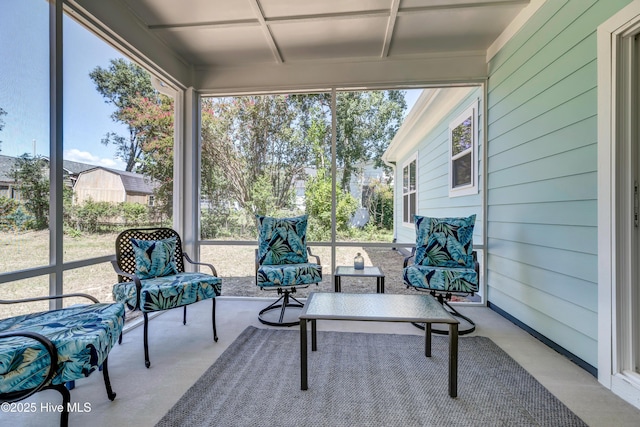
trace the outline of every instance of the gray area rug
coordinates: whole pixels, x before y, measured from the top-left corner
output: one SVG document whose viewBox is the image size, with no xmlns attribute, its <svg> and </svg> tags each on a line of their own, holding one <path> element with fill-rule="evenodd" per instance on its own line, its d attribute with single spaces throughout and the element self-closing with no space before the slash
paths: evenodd
<svg viewBox="0 0 640 427">
<path fill-rule="evenodd" d="M 263 329 L 248 327 L 161 420 L 157 426 L 452 426 L 585 426 L 583 422 L 493 342 L 485 337 L 462 337 L 459 341 L 459 364 L 458 397 L 453 399 L 448 396 L 448 336 L 433 336 L 432 358 L 424 357 L 424 336 L 410 335 L 318 332 L 318 351 L 309 353 L 309 390 L 300 391 L 299 330 Z"/>
</svg>

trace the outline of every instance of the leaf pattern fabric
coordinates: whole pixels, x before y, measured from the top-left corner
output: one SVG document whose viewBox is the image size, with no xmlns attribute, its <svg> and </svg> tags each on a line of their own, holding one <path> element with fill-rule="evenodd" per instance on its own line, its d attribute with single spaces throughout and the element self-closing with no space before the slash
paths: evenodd
<svg viewBox="0 0 640 427">
<path fill-rule="evenodd" d="M 177 273 L 177 269 L 175 259 L 176 237 L 160 240 L 141 240 L 132 238 L 131 241 L 135 256 L 136 269 L 135 273 L 140 279 L 144 279 L 167 276 Z"/>
<path fill-rule="evenodd" d="M 450 267 L 459 267 L 474 268 L 474 262 L 472 254 L 473 248 L 473 231 L 476 218 L 476 214 L 463 218 L 435 218 L 415 215 L 416 241 L 415 264 L 427 266 Z"/>
<path fill-rule="evenodd" d="M 306 215 L 288 218 L 278 218 L 256 215 L 258 226 L 258 264 L 263 265 L 298 264 L 303 264 L 308 262 L 306 239 L 306 235 L 308 216 Z"/>
<path fill-rule="evenodd" d="M 478 291 L 478 276 L 475 269 L 463 267 L 464 268 L 439 267 L 419 265 L 413 265 L 405 268 L 403 272 L 403 277 L 405 284 L 417 288 L 435 290 L 449 292 L 473 293 Z"/>
<path fill-rule="evenodd" d="M 62 309 L 17 316 L 0 320 L 0 333 L 17 332 L 33 332 L 43 335 L 52 341 L 58 351 L 57 370 L 50 383 L 56 385 L 86 377 L 101 366 L 121 333 L 124 322 L 124 305 L 119 303 L 99 304 L 73 306 Z M 42 344 L 34 340 L 23 337 L 0 338 L 0 393 L 25 390 L 37 387 L 45 377 L 50 363 L 49 355 Z"/>
<path fill-rule="evenodd" d="M 257 285 L 260 287 L 276 287 L 304 285 L 322 282 L 322 266 L 314 263 L 306 263 L 304 264 L 263 265 L 258 268 L 257 275 Z"/>
<path fill-rule="evenodd" d="M 196 272 L 185 272 L 170 276 L 153 278 L 141 280 L 140 311 L 145 312 L 150 312 L 164 310 L 194 303 L 202 300 L 216 297 L 221 295 L 222 279 L 208 274 Z M 115 301 L 124 303 L 131 309 L 136 309 L 136 286 L 134 282 L 124 282 L 113 285 L 113 296 Z"/>
</svg>

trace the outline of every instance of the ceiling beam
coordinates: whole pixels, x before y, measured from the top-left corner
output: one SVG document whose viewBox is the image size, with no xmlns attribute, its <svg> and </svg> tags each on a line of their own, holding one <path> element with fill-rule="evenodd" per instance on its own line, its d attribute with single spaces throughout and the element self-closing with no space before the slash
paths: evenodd
<svg viewBox="0 0 640 427">
<path fill-rule="evenodd" d="M 398 16 L 421 13 L 426 13 L 438 10 L 451 10 L 469 8 L 496 7 L 528 4 L 531 0 L 516 0 L 488 1 L 476 3 L 466 3 L 405 8 L 400 8 L 398 0 L 393 0 L 390 9 L 381 9 L 361 11 L 354 11 L 306 15 L 300 15 L 266 18 L 256 0 L 249 0 L 256 13 L 257 19 L 197 22 L 176 24 L 159 24 L 146 26 L 150 30 L 174 30 L 194 28 L 216 28 L 250 26 L 265 26 L 291 23 L 321 21 L 329 21 L 343 19 L 370 18 L 380 17 L 389 18 L 393 15 Z"/>
<path fill-rule="evenodd" d="M 398 85 L 422 87 L 426 84 L 444 84 L 478 82 L 487 78 L 487 66 L 485 60 L 486 51 L 460 52 L 456 54 L 433 54 L 418 58 L 414 57 L 395 59 L 377 57 L 356 61 L 352 58 L 344 61 L 320 61 L 292 62 L 279 65 L 274 63 L 261 65 L 259 74 L 254 66 L 206 67 L 197 67 L 194 71 L 194 86 L 205 95 L 234 95 L 250 93 L 269 93 L 327 89 L 332 87 L 343 88 L 353 88 L 394 87 Z"/>
<path fill-rule="evenodd" d="M 437 10 L 450 10 L 470 8 L 474 8 L 497 7 L 525 5 L 529 4 L 531 0 L 505 0 L 491 1 L 473 3 L 448 4 L 405 8 L 399 11 L 398 16 L 420 13 L 425 13 Z"/>
<path fill-rule="evenodd" d="M 265 36 L 266 41 L 270 48 L 276 62 L 280 64 L 284 62 L 284 61 L 273 36 L 267 24 L 262 10 L 259 5 L 257 0 L 250 0 L 250 3 L 254 11 L 262 29 Z"/>
<path fill-rule="evenodd" d="M 382 49 L 381 56 L 383 58 L 387 57 L 389 52 L 390 47 L 399 8 L 400 0 L 392 0 L 385 36 Z"/>
</svg>

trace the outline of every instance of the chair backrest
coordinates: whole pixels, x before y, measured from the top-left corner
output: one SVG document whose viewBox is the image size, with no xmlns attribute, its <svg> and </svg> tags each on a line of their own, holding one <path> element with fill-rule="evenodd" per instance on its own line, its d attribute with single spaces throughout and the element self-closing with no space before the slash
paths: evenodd
<svg viewBox="0 0 640 427">
<path fill-rule="evenodd" d="M 129 229 L 122 232 L 116 237 L 116 261 L 120 269 L 126 273 L 135 274 L 136 270 L 136 257 L 131 239 L 144 240 L 161 240 L 175 238 L 176 242 L 174 257 L 177 272 L 184 272 L 184 263 L 181 240 L 179 234 L 171 228 L 140 228 L 138 229 Z M 118 275 L 118 281 L 122 282 L 133 281 L 130 278 Z"/>
<path fill-rule="evenodd" d="M 298 264 L 308 262 L 306 239 L 307 222 L 308 216 L 306 215 L 288 218 L 276 218 L 256 215 L 258 226 L 258 246 L 257 263 L 261 265 Z"/>
<path fill-rule="evenodd" d="M 462 267 L 474 268 L 475 264 L 473 256 L 473 232 L 476 216 L 475 214 L 468 217 L 458 218 L 434 218 L 415 215 L 416 237 L 416 249 L 414 263 L 420 265 L 458 268 Z"/>
</svg>

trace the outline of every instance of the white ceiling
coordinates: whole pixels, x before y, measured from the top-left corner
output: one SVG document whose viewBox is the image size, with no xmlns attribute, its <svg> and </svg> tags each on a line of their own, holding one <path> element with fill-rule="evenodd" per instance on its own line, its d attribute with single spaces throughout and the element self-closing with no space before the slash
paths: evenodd
<svg viewBox="0 0 640 427">
<path fill-rule="evenodd" d="M 472 58 L 483 57 L 486 75 L 486 52 L 520 12 L 530 4 L 529 0 L 208 0 L 121 0 L 120 9 L 109 2 L 75 0 L 70 3 L 77 5 L 109 27 L 152 60 L 169 55 L 189 70 L 190 84 L 213 91 L 267 88 L 282 86 L 310 87 L 315 84 L 354 84 L 359 75 L 365 84 L 399 81 L 416 82 L 420 80 L 451 79 L 453 69 L 454 80 L 483 77 L 474 68 L 471 74 L 458 69 Z M 135 32 L 127 26 L 134 22 L 139 26 Z M 466 58 L 462 63 L 450 58 Z M 421 78 L 420 68 L 426 69 Z"/>
</svg>

